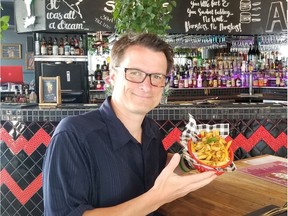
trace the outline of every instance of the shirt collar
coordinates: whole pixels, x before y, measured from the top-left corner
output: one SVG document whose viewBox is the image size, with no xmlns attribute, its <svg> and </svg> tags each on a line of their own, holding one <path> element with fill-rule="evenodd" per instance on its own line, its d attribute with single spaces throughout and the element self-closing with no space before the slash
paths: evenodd
<svg viewBox="0 0 288 216">
<path fill-rule="evenodd" d="M 115 150 L 121 147 L 126 144 L 130 141 L 136 142 L 135 138 L 133 137 L 132 136 L 123 124 L 118 118 L 114 112 L 111 106 L 111 96 L 110 96 L 106 98 L 106 99 L 100 107 L 99 109 L 102 117 L 104 121 L 107 126 L 107 129 L 109 133 L 113 148 Z M 147 117 L 145 117 L 142 126 L 143 131 L 142 136 L 142 140 L 149 141 L 146 143 L 151 143 L 151 140 L 156 137 L 155 131 L 153 130 L 149 124 Z"/>
</svg>

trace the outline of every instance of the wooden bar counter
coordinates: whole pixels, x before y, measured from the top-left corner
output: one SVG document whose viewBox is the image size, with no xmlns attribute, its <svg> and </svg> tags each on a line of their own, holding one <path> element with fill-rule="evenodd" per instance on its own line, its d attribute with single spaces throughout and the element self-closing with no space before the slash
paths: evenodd
<svg viewBox="0 0 288 216">
<path fill-rule="evenodd" d="M 246 163 L 247 161 L 261 158 L 265 160 L 265 158 L 275 158 L 276 160 L 283 161 L 287 164 L 287 159 L 273 156 L 268 156 L 266 155 L 238 161 L 235 162 L 238 169 L 234 172 L 229 173 L 225 173 L 208 185 L 196 191 L 190 193 L 184 197 L 163 206 L 159 210 L 164 216 L 181 216 L 198 215 L 221 216 L 231 216 L 229 215 L 238 216 L 242 216 L 270 205 L 281 207 L 287 202 L 287 187 L 265 180 L 259 178 L 239 171 L 237 171 L 243 167 L 251 167 L 256 166 Z"/>
</svg>

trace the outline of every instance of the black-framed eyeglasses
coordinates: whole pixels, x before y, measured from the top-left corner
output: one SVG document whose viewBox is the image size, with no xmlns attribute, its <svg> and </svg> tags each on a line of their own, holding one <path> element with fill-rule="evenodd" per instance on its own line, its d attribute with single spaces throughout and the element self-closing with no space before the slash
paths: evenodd
<svg viewBox="0 0 288 216">
<path fill-rule="evenodd" d="M 127 68 L 119 66 L 115 66 L 116 69 L 120 68 L 124 69 L 125 75 L 125 79 L 131 82 L 136 83 L 143 83 L 147 76 L 151 77 L 150 78 L 150 82 L 152 86 L 159 87 L 165 87 L 167 83 L 168 85 L 169 79 L 171 77 L 162 74 L 160 73 L 152 73 L 150 74 L 135 68 Z"/>
</svg>

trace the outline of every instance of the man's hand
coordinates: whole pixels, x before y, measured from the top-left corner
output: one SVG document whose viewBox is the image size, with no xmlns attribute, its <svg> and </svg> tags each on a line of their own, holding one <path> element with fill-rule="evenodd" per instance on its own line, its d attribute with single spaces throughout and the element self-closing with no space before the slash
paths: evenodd
<svg viewBox="0 0 288 216">
<path fill-rule="evenodd" d="M 150 189 L 155 191 L 159 197 L 159 201 L 163 201 L 162 205 L 184 196 L 191 192 L 196 190 L 208 184 L 216 178 L 216 174 L 212 171 L 201 173 L 185 175 L 177 175 L 174 171 L 179 164 L 180 159 L 180 155 L 176 153 L 173 156 L 168 165 L 165 167 L 156 180 L 154 185 L 152 189 Z"/>
</svg>

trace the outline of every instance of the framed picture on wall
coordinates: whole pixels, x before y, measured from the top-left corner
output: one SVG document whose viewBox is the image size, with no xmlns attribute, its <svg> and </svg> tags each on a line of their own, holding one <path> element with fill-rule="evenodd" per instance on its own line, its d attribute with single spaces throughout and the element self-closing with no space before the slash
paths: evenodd
<svg viewBox="0 0 288 216">
<path fill-rule="evenodd" d="M 39 79 L 39 106 L 49 106 L 49 107 L 53 106 L 57 107 L 56 106 L 61 104 L 61 91 L 60 80 L 60 76 L 54 77 L 44 77 L 40 76 Z"/>
<path fill-rule="evenodd" d="M 25 54 L 26 58 L 25 57 L 26 64 L 26 69 L 29 70 L 34 70 L 34 53 L 32 52 L 26 52 L 26 56 Z"/>
<path fill-rule="evenodd" d="M 22 44 L 1 44 L 1 58 L 4 59 L 21 59 L 22 57 L 21 52 L 22 54 L 21 45 Z"/>
</svg>

